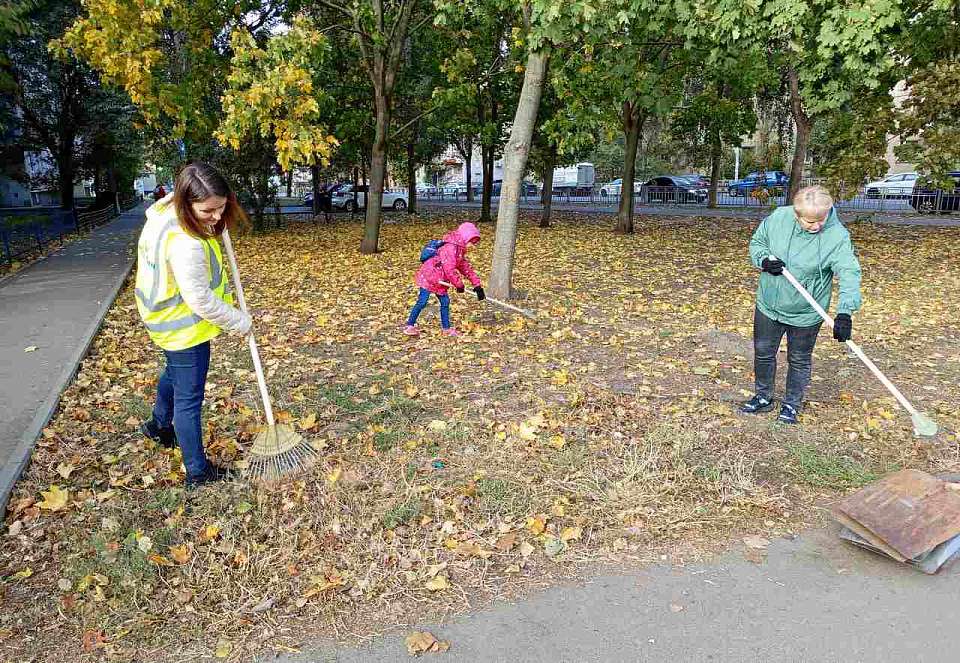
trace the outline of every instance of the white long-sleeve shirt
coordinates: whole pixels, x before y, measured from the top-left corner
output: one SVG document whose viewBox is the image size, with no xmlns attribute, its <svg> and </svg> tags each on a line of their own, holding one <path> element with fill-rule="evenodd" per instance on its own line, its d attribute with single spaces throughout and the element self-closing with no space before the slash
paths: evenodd
<svg viewBox="0 0 960 663">
<path fill-rule="evenodd" d="M 220 328 L 230 332 L 242 335 L 248 334 L 252 326 L 252 321 L 249 315 L 218 298 L 209 286 L 208 260 L 203 243 L 199 240 L 184 233 L 179 233 L 169 242 L 167 260 L 183 300 L 194 313 Z"/>
</svg>

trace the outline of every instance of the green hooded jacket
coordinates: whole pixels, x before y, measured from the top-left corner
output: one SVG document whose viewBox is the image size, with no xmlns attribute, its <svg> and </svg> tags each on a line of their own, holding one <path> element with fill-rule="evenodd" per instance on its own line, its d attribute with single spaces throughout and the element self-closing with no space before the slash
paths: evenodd
<svg viewBox="0 0 960 663">
<path fill-rule="evenodd" d="M 848 231 L 841 223 L 835 209 L 831 209 L 824 225 L 818 233 L 808 233 L 797 222 L 793 206 L 784 206 L 778 208 L 761 223 L 750 240 L 749 249 L 752 264 L 759 268 L 764 258 L 774 255 L 785 263 L 787 268 L 825 310 L 829 310 L 834 274 L 839 278 L 839 298 L 837 313 L 853 314 L 861 307 L 861 267 L 855 255 Z M 757 308 L 769 318 L 793 326 L 802 327 L 813 326 L 822 320 L 785 277 L 761 272 L 757 293 Z"/>
</svg>

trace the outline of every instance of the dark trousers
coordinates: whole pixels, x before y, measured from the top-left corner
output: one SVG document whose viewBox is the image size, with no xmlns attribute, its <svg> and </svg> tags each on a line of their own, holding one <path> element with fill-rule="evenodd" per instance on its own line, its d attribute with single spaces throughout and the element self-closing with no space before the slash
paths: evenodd
<svg viewBox="0 0 960 663">
<path fill-rule="evenodd" d="M 809 327 L 796 327 L 770 319 L 757 309 L 754 318 L 754 338 L 756 394 L 768 400 L 772 400 L 777 368 L 777 355 L 782 338 L 786 333 L 788 369 L 783 403 L 790 405 L 799 411 L 805 390 L 810 381 L 812 370 L 812 354 L 822 322 Z"/>
<path fill-rule="evenodd" d="M 210 358 L 210 341 L 179 351 L 164 351 L 166 358 L 166 366 L 159 379 L 157 399 L 153 411 L 154 422 L 158 428 L 174 427 L 188 477 L 201 477 L 208 468 L 208 461 L 205 455 L 202 442 L 201 411 Z"/>
</svg>

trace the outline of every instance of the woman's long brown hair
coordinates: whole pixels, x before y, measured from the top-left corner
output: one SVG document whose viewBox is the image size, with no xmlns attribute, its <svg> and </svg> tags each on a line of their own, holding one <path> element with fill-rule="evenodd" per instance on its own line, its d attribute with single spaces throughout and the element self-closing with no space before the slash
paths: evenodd
<svg viewBox="0 0 960 663">
<path fill-rule="evenodd" d="M 187 233 L 199 239 L 207 239 L 220 236 L 228 228 L 232 229 L 237 225 L 246 222 L 246 213 L 238 202 L 236 196 L 226 179 L 214 168 L 208 164 L 200 162 L 192 162 L 186 164 L 179 172 L 175 181 L 173 202 L 180 224 Z M 214 195 L 226 199 L 226 207 L 220 219 L 211 230 L 197 219 L 192 210 L 192 204 L 204 201 Z"/>
</svg>

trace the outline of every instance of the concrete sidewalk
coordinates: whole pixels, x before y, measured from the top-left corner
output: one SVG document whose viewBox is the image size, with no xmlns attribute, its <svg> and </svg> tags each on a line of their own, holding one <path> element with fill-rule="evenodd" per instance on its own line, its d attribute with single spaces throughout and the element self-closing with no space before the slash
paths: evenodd
<svg viewBox="0 0 960 663">
<path fill-rule="evenodd" d="M 0 514 L 6 505 L 10 492 L 27 464 L 35 441 L 57 406 L 62 391 L 69 383 L 134 263 L 134 246 L 143 223 L 146 203 L 142 203 L 118 218 L 0 282 L 0 464 Z M 36 351 L 25 352 L 33 345 Z"/>
<path fill-rule="evenodd" d="M 739 552 L 731 552 L 715 563 L 681 568 L 660 567 L 598 576 L 581 585 L 556 587 L 517 603 L 500 602 L 488 609 L 441 624 L 412 625 L 361 648 L 339 647 L 332 643 L 316 643 L 299 654 L 260 659 L 284 663 L 383 663 L 409 660 L 403 638 L 414 630 L 428 630 L 452 646 L 445 654 L 426 654 L 423 658 L 444 663 L 735 663 L 774 662 L 807 663 L 952 663 L 958 660 L 956 625 L 960 619 L 960 563 L 946 568 L 937 576 L 929 576 L 839 541 L 834 527 L 807 532 L 797 540 L 777 540 L 770 546 L 768 560 L 760 566 L 746 561 Z"/>
</svg>

